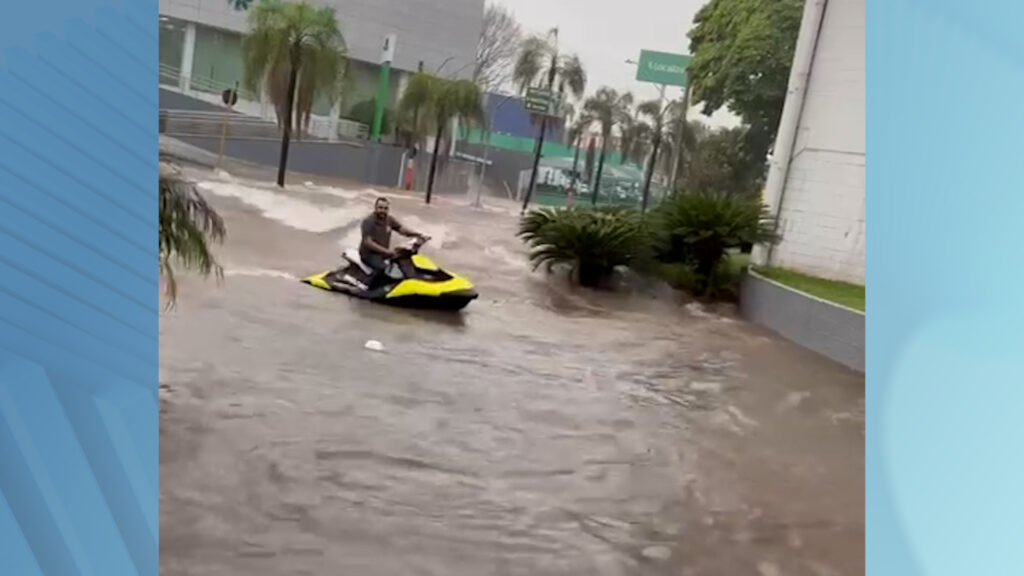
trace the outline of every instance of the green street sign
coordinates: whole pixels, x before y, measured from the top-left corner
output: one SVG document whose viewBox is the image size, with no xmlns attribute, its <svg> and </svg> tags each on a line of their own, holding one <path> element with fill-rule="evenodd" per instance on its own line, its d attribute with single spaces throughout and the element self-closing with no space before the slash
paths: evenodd
<svg viewBox="0 0 1024 576">
<path fill-rule="evenodd" d="M 531 113 L 552 116 L 556 116 L 558 108 L 558 97 L 550 91 L 540 88 L 532 87 L 528 87 L 524 102 L 524 108 Z"/>
<path fill-rule="evenodd" d="M 640 56 L 636 78 L 639 81 L 672 86 L 686 86 L 688 80 L 687 69 L 691 59 L 689 55 L 676 54 L 646 50 L 642 50 Z"/>
</svg>

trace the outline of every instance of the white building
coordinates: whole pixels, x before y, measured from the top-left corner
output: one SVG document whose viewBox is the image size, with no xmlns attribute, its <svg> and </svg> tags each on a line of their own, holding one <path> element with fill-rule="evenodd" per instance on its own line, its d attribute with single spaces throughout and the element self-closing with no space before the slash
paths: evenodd
<svg viewBox="0 0 1024 576">
<path fill-rule="evenodd" d="M 773 213 L 778 214 L 781 242 L 771 249 L 757 249 L 755 263 L 791 269 L 821 277 L 864 284 L 865 274 L 865 0 L 806 0 L 804 18 L 796 51 L 787 100 L 770 167 L 765 198 Z"/>
<path fill-rule="evenodd" d="M 370 104 L 376 99 L 380 74 L 380 60 L 384 39 L 391 34 L 397 38 L 391 66 L 388 108 L 393 108 L 405 82 L 422 64 L 424 69 L 463 78 L 471 77 L 484 11 L 484 0 L 312 0 L 314 5 L 333 7 L 348 48 L 349 66 L 343 90 L 332 108 L 327 98 L 319 98 L 313 105 L 313 119 L 348 117 L 356 106 Z M 183 93 L 191 97 L 217 103 L 223 90 L 243 80 L 242 36 L 248 31 L 248 11 L 235 9 L 232 0 L 159 0 L 160 85 L 162 89 Z M 274 118 L 262 95 L 249 94 L 243 90 L 237 110 L 250 115 Z"/>
</svg>

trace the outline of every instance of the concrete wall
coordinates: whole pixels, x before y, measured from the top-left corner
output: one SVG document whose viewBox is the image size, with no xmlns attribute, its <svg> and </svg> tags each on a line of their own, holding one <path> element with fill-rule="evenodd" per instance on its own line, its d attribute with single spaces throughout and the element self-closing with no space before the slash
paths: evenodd
<svg viewBox="0 0 1024 576">
<path fill-rule="evenodd" d="M 291 141 L 288 166 L 290 172 L 320 175 L 349 179 L 374 185 L 395 187 L 398 183 L 403 149 L 364 142 L 341 143 L 301 141 Z M 227 139 L 225 146 L 225 155 L 238 160 L 269 166 L 277 166 L 280 153 L 280 142 L 275 140 L 262 140 Z M 216 153 L 219 143 L 218 137 L 186 136 L 174 136 L 180 141 Z"/>
<path fill-rule="evenodd" d="M 865 370 L 865 314 L 824 301 L 769 280 L 750 271 L 743 280 L 741 292 L 741 312 L 746 319 L 769 329 L 797 344 L 820 354 L 862 374 Z"/>
<path fill-rule="evenodd" d="M 800 121 L 793 157 L 784 191 L 780 216 L 780 230 L 784 239 L 773 249 L 771 265 L 789 268 L 826 278 L 863 283 L 865 275 L 865 0 L 828 0 Z"/>
<path fill-rule="evenodd" d="M 313 0 L 315 4 L 335 7 L 340 26 L 347 43 L 351 58 L 374 63 L 378 62 L 384 37 L 392 32 L 398 36 L 393 67 L 408 71 L 415 71 L 420 60 L 424 61 L 426 69 L 437 69 L 447 58 L 453 57 L 445 66 L 444 73 L 460 72 L 459 77 L 469 77 L 473 70 L 469 64 L 474 61 L 476 44 L 482 25 L 484 0 Z M 248 31 L 247 12 L 234 10 L 227 0 L 159 0 L 159 14 L 237 32 Z"/>
</svg>

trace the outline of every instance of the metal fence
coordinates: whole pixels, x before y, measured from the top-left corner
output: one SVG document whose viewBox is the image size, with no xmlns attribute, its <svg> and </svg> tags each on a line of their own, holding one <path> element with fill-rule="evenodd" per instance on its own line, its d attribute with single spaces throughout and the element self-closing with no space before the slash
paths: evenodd
<svg viewBox="0 0 1024 576">
<path fill-rule="evenodd" d="M 186 79 L 181 75 L 180 69 L 166 64 L 159 64 L 159 84 L 165 89 L 176 91 L 185 96 L 218 106 L 223 106 L 220 99 L 225 90 L 237 88 L 234 84 L 223 83 L 207 77 L 193 75 Z M 304 136 L 332 140 L 339 138 L 352 138 L 367 139 L 369 135 L 369 127 L 362 123 L 347 119 L 335 118 L 313 115 L 304 130 Z M 242 115 L 277 126 L 276 113 L 272 106 L 262 101 L 261 96 L 240 86 L 238 86 L 238 101 L 234 110 Z"/>
</svg>

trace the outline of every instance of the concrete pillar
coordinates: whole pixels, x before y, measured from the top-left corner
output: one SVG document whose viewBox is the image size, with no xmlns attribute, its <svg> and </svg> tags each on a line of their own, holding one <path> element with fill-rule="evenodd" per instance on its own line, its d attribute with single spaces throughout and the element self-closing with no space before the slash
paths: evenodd
<svg viewBox="0 0 1024 576">
<path fill-rule="evenodd" d="M 188 93 L 191 88 L 191 78 L 193 70 L 196 36 L 196 27 L 193 22 L 186 23 L 180 70 L 179 85 L 182 91 Z"/>
</svg>

